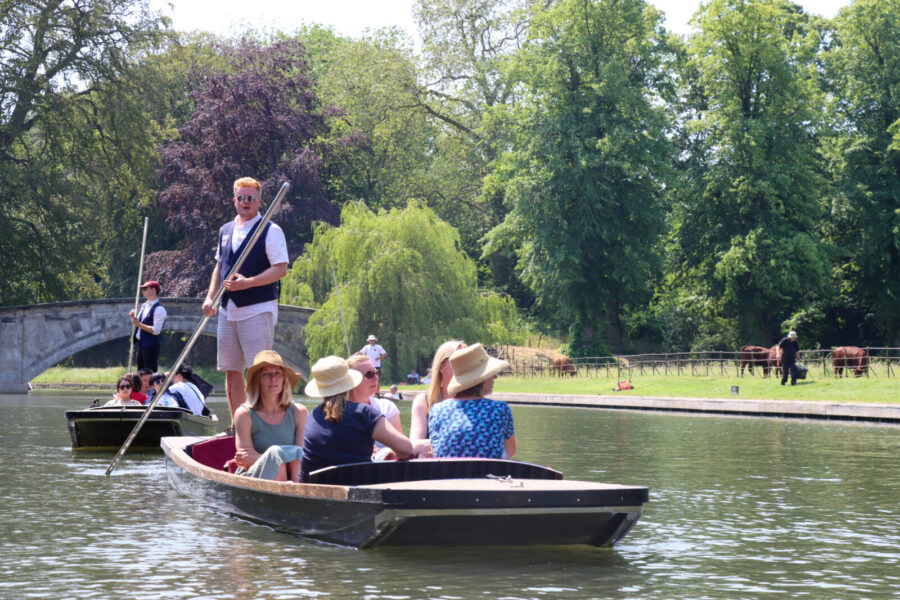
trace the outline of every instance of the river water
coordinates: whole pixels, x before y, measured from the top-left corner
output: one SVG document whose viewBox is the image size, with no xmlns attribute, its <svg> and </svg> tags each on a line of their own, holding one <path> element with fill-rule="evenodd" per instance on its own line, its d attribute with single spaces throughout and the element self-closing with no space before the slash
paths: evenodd
<svg viewBox="0 0 900 600">
<path fill-rule="evenodd" d="M 111 599 L 205 598 L 522 599 L 526 598 L 713 599 L 788 597 L 852 599 L 900 598 L 900 427 L 827 422 L 694 416 L 550 407 L 513 406 L 520 459 L 553 466 L 570 478 L 650 486 L 650 499 L 637 526 L 613 549 L 574 548 L 358 550 L 312 542 L 210 510 L 176 493 L 166 479 L 162 453 L 127 454 L 111 477 L 104 476 L 113 454 L 72 453 L 63 410 L 85 407 L 94 396 L 0 396 L 0 544 L 0 598 Z M 213 399 L 212 408 L 222 417 L 227 411 L 224 399 Z M 404 425 L 408 425 L 409 403 L 402 403 Z"/>
</svg>

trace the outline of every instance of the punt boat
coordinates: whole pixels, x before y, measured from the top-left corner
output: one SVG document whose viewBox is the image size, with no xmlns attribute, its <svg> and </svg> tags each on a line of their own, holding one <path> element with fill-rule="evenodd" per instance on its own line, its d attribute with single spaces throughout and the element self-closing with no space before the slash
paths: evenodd
<svg viewBox="0 0 900 600">
<path fill-rule="evenodd" d="M 124 443 L 136 424 L 147 410 L 147 406 L 127 406 L 125 407 L 98 407 L 66 411 L 65 415 L 73 449 L 87 449 L 96 450 L 113 449 L 118 450 Z M 178 407 L 154 407 L 129 449 L 156 450 L 160 449 L 160 439 L 166 436 L 186 436 L 211 435 L 215 432 L 218 420 L 215 415 L 206 416 L 196 415 L 187 409 Z"/>
<path fill-rule="evenodd" d="M 276 482 L 236 475 L 225 470 L 225 464 L 234 454 L 234 436 L 219 436 L 211 438 L 165 437 L 161 440 L 168 478 L 180 493 L 198 500 L 217 510 L 311 539 L 360 548 L 380 546 L 464 546 L 583 545 L 611 547 L 635 525 L 648 498 L 648 488 L 563 479 L 563 474 L 550 468 L 512 460 L 478 459 L 429 459 L 360 463 L 330 467 L 311 473 L 309 483 Z"/>
</svg>

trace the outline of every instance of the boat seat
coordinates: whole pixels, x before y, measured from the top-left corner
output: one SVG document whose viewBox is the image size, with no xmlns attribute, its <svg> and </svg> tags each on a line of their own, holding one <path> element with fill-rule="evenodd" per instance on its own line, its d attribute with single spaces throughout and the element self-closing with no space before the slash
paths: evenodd
<svg viewBox="0 0 900 600">
<path fill-rule="evenodd" d="M 217 470 L 228 470 L 226 463 L 233 459 L 236 451 L 235 435 L 215 437 L 188 446 L 184 449 L 193 459 L 199 463 Z"/>
<path fill-rule="evenodd" d="M 310 473 L 308 482 L 318 484 L 345 485 L 366 485 L 410 481 L 446 479 L 482 478 L 490 475 L 500 477 L 508 476 L 519 479 L 563 479 L 562 473 L 547 467 L 511 460 L 467 458 L 442 458 L 438 459 L 418 459 L 403 461 L 365 462 L 327 467 Z"/>
</svg>

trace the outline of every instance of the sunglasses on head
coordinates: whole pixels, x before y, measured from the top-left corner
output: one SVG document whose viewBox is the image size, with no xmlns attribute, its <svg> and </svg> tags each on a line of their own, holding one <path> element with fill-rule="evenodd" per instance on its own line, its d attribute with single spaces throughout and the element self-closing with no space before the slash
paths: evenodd
<svg viewBox="0 0 900 600">
<path fill-rule="evenodd" d="M 364 378 L 368 379 L 372 379 L 378 375 L 377 371 L 371 370 L 364 373 L 363 374 Z"/>
<path fill-rule="evenodd" d="M 258 197 L 253 195 L 238 195 L 235 199 L 239 202 L 251 202 L 255 201 Z"/>
<path fill-rule="evenodd" d="M 132 387 L 132 385 L 128 384 L 120 384 L 118 387 L 119 390 L 126 389 L 131 389 Z"/>
</svg>

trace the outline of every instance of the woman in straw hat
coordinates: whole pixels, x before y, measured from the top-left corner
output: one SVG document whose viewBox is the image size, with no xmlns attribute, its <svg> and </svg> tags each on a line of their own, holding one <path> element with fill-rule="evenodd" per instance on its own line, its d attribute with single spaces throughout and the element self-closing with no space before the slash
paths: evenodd
<svg viewBox="0 0 900 600">
<path fill-rule="evenodd" d="M 449 340 L 439 346 L 434 356 L 431 369 L 432 379 L 426 392 L 417 395 L 413 401 L 411 413 L 410 439 L 428 439 L 428 417 L 433 406 L 450 397 L 448 387 L 453 374 L 449 361 L 451 356 L 455 351 L 466 347 L 465 342 L 458 340 Z"/>
<path fill-rule="evenodd" d="M 328 356 L 317 361 L 312 368 L 312 379 L 304 389 L 307 396 L 323 398 L 322 403 L 312 411 L 305 433 L 300 479 L 306 482 L 310 473 L 329 466 L 371 461 L 373 440 L 381 442 L 390 448 L 401 458 L 427 452 L 427 443 L 413 443 L 385 419 L 383 415 L 370 405 L 350 402 L 348 392 L 358 386 L 365 377 L 359 371 L 349 368 L 346 360 L 337 356 Z"/>
<path fill-rule="evenodd" d="M 449 457 L 511 458 L 517 452 L 512 413 L 506 402 L 492 400 L 486 397 L 493 391 L 493 383 L 498 373 L 509 366 L 507 362 L 490 357 L 480 343 L 454 351 L 449 360 L 453 375 L 448 386 L 448 391 L 453 397 L 434 406 L 429 415 L 428 424 L 434 457 Z"/>
<path fill-rule="evenodd" d="M 309 409 L 292 401 L 291 390 L 300 379 L 300 375 L 285 365 L 281 356 L 276 351 L 266 350 L 257 354 L 247 373 L 247 401 L 235 411 L 236 449 L 235 460 L 239 468 L 236 473 L 259 478 L 298 482 L 304 430 L 307 420 Z"/>
</svg>

